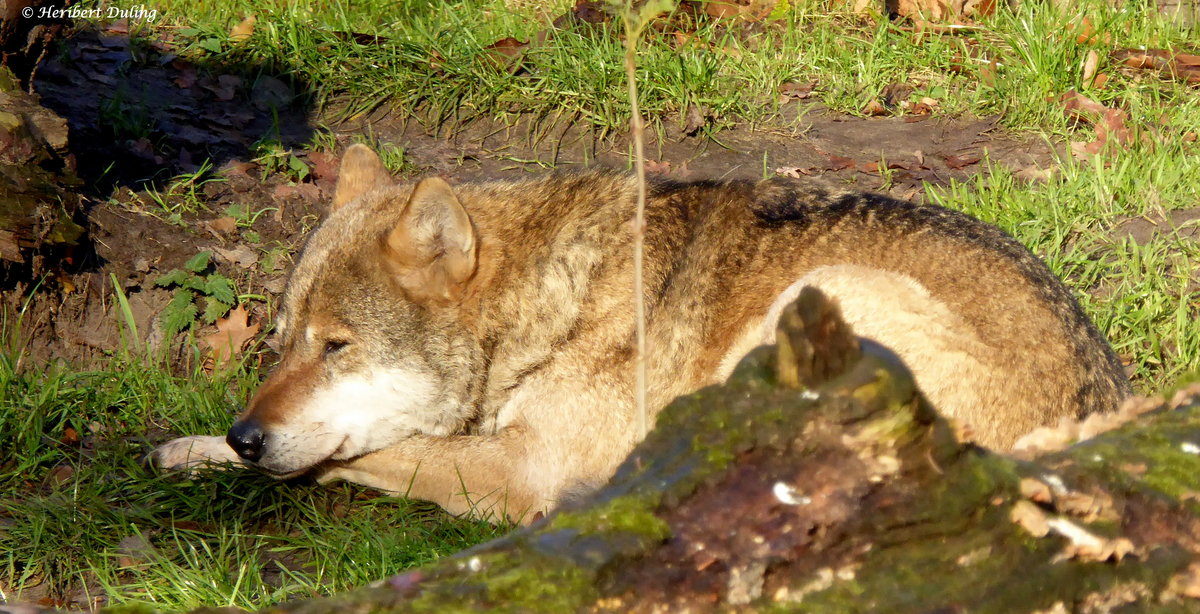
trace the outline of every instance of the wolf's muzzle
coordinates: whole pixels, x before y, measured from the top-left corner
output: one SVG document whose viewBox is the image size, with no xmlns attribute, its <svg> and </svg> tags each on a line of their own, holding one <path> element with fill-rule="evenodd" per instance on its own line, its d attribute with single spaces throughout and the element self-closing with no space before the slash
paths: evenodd
<svg viewBox="0 0 1200 614">
<path fill-rule="evenodd" d="M 226 439 L 227 444 L 242 458 L 251 462 L 256 462 L 262 457 L 264 449 L 265 435 L 258 423 L 252 420 L 242 420 L 234 423 L 228 432 Z"/>
</svg>

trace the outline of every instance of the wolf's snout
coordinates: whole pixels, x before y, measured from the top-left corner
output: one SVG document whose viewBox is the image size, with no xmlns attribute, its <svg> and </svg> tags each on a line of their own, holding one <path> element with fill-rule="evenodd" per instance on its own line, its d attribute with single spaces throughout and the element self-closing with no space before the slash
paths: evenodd
<svg viewBox="0 0 1200 614">
<path fill-rule="evenodd" d="M 240 457 L 248 461 L 255 462 L 259 460 L 263 453 L 265 437 L 263 430 L 254 420 L 243 420 L 234 423 L 227 434 L 226 442 Z"/>
</svg>

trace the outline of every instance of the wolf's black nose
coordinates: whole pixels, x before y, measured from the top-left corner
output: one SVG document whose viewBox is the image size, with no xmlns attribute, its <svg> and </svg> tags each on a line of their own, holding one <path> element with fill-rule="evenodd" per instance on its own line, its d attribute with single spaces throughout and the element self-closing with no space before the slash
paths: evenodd
<svg viewBox="0 0 1200 614">
<path fill-rule="evenodd" d="M 227 435 L 226 442 L 240 457 L 252 462 L 258 461 L 262 456 L 265 436 L 259 424 L 252 420 L 234 422 Z"/>
</svg>

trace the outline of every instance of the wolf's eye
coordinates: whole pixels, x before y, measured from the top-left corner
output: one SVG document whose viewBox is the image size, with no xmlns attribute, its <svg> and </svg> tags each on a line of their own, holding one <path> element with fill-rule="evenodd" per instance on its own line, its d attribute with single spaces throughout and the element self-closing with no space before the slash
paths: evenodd
<svg viewBox="0 0 1200 614">
<path fill-rule="evenodd" d="M 326 342 L 323 352 L 324 356 L 328 357 L 336 353 L 344 348 L 348 345 L 349 342 L 337 340 L 331 340 Z"/>
</svg>

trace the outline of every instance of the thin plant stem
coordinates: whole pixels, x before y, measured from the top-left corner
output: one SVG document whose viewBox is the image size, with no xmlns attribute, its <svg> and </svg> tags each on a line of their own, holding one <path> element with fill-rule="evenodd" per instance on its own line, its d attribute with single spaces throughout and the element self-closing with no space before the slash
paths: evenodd
<svg viewBox="0 0 1200 614">
<path fill-rule="evenodd" d="M 626 33 L 624 61 L 631 108 L 630 126 L 634 147 L 634 162 L 637 180 L 637 199 L 632 233 L 633 255 L 633 287 L 635 314 L 636 340 L 634 365 L 635 377 L 635 408 L 639 433 L 644 437 L 649 431 L 649 419 L 647 403 L 646 328 L 643 264 L 644 254 L 646 184 L 644 158 L 644 129 L 638 99 L 638 91 L 636 79 L 636 49 L 642 26 L 632 7 L 632 3 L 627 3 L 623 14 Z"/>
</svg>

